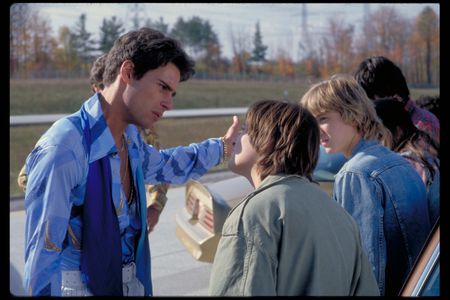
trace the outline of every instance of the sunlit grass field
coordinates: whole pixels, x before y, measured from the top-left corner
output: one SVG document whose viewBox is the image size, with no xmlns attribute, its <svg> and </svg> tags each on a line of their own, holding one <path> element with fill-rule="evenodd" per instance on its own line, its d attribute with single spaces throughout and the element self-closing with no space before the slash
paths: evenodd
<svg viewBox="0 0 450 300">
<path fill-rule="evenodd" d="M 176 97 L 174 99 L 175 109 L 200 108 L 225 107 L 239 107 L 246 106 L 253 101 L 265 98 L 272 98 L 279 99 L 283 98 L 286 90 L 287 98 L 296 101 L 310 85 L 303 81 L 227 81 L 205 80 L 191 80 L 179 84 Z M 36 79 L 32 80 L 10 80 L 11 95 L 10 100 L 10 115 L 68 113 L 78 110 L 83 102 L 91 95 L 88 79 L 63 79 L 45 80 Z"/>
<path fill-rule="evenodd" d="M 255 101 L 263 99 L 287 99 L 294 102 L 298 101 L 311 84 L 310 82 L 298 80 L 294 81 L 228 81 L 203 80 L 191 80 L 180 84 L 175 99 L 175 109 L 227 107 L 245 107 Z M 79 109 L 84 101 L 91 96 L 88 79 L 57 79 L 53 80 L 10 80 L 10 115 L 44 114 L 71 113 Z M 198 142 L 210 137 L 218 137 L 224 134 L 231 122 L 231 117 L 186 118 L 182 119 L 162 119 L 156 126 L 162 148 L 182 145 L 187 145 L 192 142 Z M 17 184 L 17 176 L 27 156 L 40 136 L 49 128 L 50 125 L 10 127 L 10 196 L 23 194 Z M 439 89 L 411 89 L 413 99 L 423 95 L 439 95 Z M 223 169 L 225 166 L 217 166 L 214 170 Z"/>
</svg>

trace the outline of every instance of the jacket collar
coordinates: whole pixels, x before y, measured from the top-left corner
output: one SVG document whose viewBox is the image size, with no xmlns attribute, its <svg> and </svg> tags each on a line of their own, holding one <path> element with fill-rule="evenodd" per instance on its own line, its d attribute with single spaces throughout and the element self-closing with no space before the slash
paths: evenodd
<svg viewBox="0 0 450 300">
<path fill-rule="evenodd" d="M 89 163 L 90 163 L 108 155 L 117 152 L 118 150 L 116 146 L 111 132 L 106 122 L 102 109 L 99 98 L 97 92 L 83 104 L 83 105 L 88 116 L 89 124 L 89 128 L 92 139 L 92 143 L 90 148 L 89 159 Z"/>
<path fill-rule="evenodd" d="M 351 157 L 352 157 L 357 153 L 362 151 L 363 150 L 373 146 L 379 144 L 379 141 L 375 140 L 367 140 L 363 138 L 360 139 L 360 140 L 352 150 L 352 154 Z"/>
<path fill-rule="evenodd" d="M 309 181 L 309 180 L 304 177 L 297 175 L 289 175 L 281 173 L 280 174 L 272 175 L 267 176 L 256 189 L 245 197 L 242 201 L 244 201 L 265 190 L 284 181 L 294 177 L 299 178 L 299 179 Z"/>
<path fill-rule="evenodd" d="M 281 173 L 280 174 L 272 175 L 267 176 L 261 183 L 260 186 L 254 191 L 263 190 L 271 186 L 275 185 L 284 180 L 286 180 L 290 178 L 295 177 L 300 179 L 310 181 L 303 176 L 292 174 L 289 175 Z"/>
</svg>

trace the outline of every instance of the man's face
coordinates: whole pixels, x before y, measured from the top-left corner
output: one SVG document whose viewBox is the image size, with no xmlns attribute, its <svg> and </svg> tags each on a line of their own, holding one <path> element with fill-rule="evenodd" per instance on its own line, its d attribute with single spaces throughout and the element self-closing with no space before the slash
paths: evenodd
<svg viewBox="0 0 450 300">
<path fill-rule="evenodd" d="M 180 79 L 180 73 L 178 68 L 171 62 L 166 65 L 149 71 L 139 80 L 131 79 L 127 85 L 123 94 L 124 103 L 126 107 L 128 122 L 144 128 L 150 128 L 162 117 L 164 112 L 173 108 L 173 98 L 176 93 Z"/>
</svg>

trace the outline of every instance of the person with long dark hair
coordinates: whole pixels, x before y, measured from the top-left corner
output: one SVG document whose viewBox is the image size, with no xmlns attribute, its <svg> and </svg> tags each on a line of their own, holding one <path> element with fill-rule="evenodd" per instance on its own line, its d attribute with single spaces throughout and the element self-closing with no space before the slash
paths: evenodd
<svg viewBox="0 0 450 300">
<path fill-rule="evenodd" d="M 440 213 L 440 170 L 439 145 L 431 138 L 429 134 L 417 128 L 412 122 L 410 116 L 401 103 L 392 98 L 383 98 L 375 100 L 375 107 L 378 115 L 382 121 L 385 127 L 389 129 L 393 137 L 392 150 L 398 153 L 408 160 L 421 177 L 427 188 L 427 193 L 431 226 L 435 223 Z"/>
<path fill-rule="evenodd" d="M 371 100 L 375 100 L 379 98 L 393 97 L 403 105 L 404 109 L 408 112 L 413 123 L 417 128 L 426 132 L 438 143 L 440 142 L 440 123 L 438 118 L 431 112 L 418 106 L 411 98 L 410 91 L 407 84 L 406 79 L 401 70 L 394 62 L 383 56 L 372 56 L 362 61 L 357 68 L 354 74 L 355 79 L 363 88 Z"/>
</svg>

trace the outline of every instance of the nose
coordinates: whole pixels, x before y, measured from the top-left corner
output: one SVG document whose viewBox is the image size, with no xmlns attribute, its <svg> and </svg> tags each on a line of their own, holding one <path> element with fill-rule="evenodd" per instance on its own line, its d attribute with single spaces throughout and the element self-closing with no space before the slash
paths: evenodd
<svg viewBox="0 0 450 300">
<path fill-rule="evenodd" d="M 161 102 L 161 106 L 165 109 L 163 110 L 169 110 L 173 109 L 174 105 L 173 104 L 173 96 L 169 95 L 171 96 L 169 96 Z"/>
<path fill-rule="evenodd" d="M 319 125 L 320 137 L 321 138 L 328 136 L 327 135 L 325 130 L 320 126 Z"/>
</svg>

